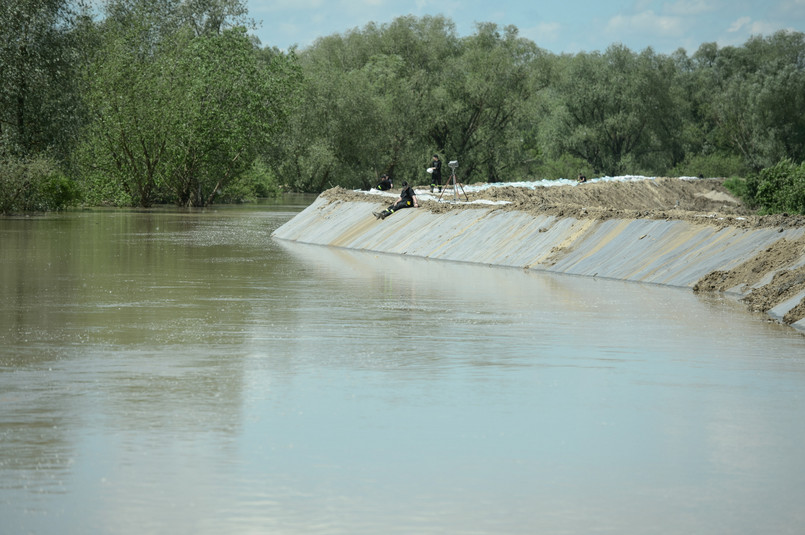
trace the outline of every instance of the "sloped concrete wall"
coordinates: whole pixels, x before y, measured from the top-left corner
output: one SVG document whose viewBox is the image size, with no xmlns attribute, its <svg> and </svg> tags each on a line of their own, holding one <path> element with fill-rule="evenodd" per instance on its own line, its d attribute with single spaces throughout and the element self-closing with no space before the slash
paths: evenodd
<svg viewBox="0 0 805 535">
<path fill-rule="evenodd" d="M 691 287 L 711 271 L 732 269 L 762 251 L 781 238 L 796 239 L 804 233 L 804 229 L 744 229 L 692 223 L 678 220 L 581 220 L 548 216 L 535 216 L 521 212 L 498 210 L 493 207 L 449 211 L 437 214 L 422 208 L 401 210 L 381 222 L 371 214 L 385 207 L 376 203 L 332 201 L 320 198 L 272 234 L 277 239 L 383 253 L 412 255 L 426 258 L 502 266 L 682 287 Z M 774 315 L 782 316 L 797 303 L 792 301 L 788 309 L 775 308 Z M 805 330 L 801 320 L 794 327 Z"/>
</svg>

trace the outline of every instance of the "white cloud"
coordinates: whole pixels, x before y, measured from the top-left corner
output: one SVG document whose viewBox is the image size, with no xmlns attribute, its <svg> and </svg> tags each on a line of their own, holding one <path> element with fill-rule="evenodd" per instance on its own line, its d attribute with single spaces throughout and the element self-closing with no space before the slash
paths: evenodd
<svg viewBox="0 0 805 535">
<path fill-rule="evenodd" d="M 676 2 L 664 4 L 663 11 L 674 15 L 683 16 L 691 16 L 714 11 L 717 7 L 715 3 L 709 0 L 677 0 Z"/>
<path fill-rule="evenodd" d="M 761 36 L 768 37 L 781 30 L 794 31 L 798 31 L 793 28 L 783 26 L 778 23 L 768 21 L 758 20 L 753 21 L 750 17 L 746 16 L 734 21 L 726 31 L 726 33 L 720 36 L 717 40 L 718 46 L 742 46 L 751 36 Z"/>
<path fill-rule="evenodd" d="M 793 31 L 793 28 L 786 28 L 782 27 L 778 24 L 766 21 L 754 21 L 750 26 L 750 33 L 753 35 L 760 35 L 769 36 L 781 30 L 786 30 Z"/>
<path fill-rule="evenodd" d="M 557 22 L 542 22 L 530 27 L 520 29 L 520 35 L 536 43 L 538 46 L 545 47 L 547 43 L 552 43 L 557 42 L 562 35 L 562 25 Z"/>
<path fill-rule="evenodd" d="M 639 33 L 666 36 L 677 36 L 683 33 L 684 26 L 681 17 L 672 16 L 658 15 L 654 11 L 650 10 L 632 15 L 617 15 L 609 20 L 606 26 L 607 33 L 619 35 Z"/>
<path fill-rule="evenodd" d="M 324 4 L 324 0 L 273 0 L 269 2 L 261 1 L 253 1 L 249 3 L 249 9 L 250 13 L 267 13 L 272 12 L 295 11 L 313 10 L 322 8 Z"/>
<path fill-rule="evenodd" d="M 751 17 L 745 16 L 734 21 L 727 31 L 731 33 L 738 32 L 743 28 L 751 23 Z"/>
<path fill-rule="evenodd" d="M 538 24 L 536 29 L 537 33 L 545 39 L 549 41 L 555 41 L 560 36 L 562 27 L 560 23 L 554 22 L 547 22 Z"/>
</svg>

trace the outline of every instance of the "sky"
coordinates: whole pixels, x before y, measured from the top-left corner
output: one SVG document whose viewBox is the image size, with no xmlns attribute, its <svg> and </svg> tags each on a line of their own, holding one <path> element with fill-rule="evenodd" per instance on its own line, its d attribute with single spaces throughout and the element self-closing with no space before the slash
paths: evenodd
<svg viewBox="0 0 805 535">
<path fill-rule="evenodd" d="M 384 24 L 404 15 L 443 15 L 455 23 L 457 34 L 462 37 L 474 34 L 477 22 L 493 22 L 502 27 L 513 25 L 519 29 L 519 35 L 533 41 L 539 47 L 558 54 L 603 51 L 611 44 L 620 43 L 637 52 L 650 46 L 656 53 L 669 54 L 683 47 L 691 56 L 702 43 L 716 42 L 720 46 L 741 46 L 753 35 L 768 36 L 779 30 L 805 31 L 805 0 L 612 0 L 571 0 L 555 1 L 519 0 L 247 0 L 249 14 L 260 26 L 255 32 L 263 45 L 286 50 L 295 45 L 301 50 L 309 46 L 318 38 L 362 28 L 369 22 Z"/>
</svg>

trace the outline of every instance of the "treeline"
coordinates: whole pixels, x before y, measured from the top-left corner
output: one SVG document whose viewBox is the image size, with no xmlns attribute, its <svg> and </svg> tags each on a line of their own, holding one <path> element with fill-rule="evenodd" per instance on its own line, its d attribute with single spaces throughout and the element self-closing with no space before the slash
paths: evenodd
<svg viewBox="0 0 805 535">
<path fill-rule="evenodd" d="M 790 32 L 754 37 L 738 48 L 704 44 L 692 55 L 681 49 L 670 55 L 612 45 L 604 52 L 555 55 L 519 35 L 516 27 L 479 24 L 474 34 L 459 38 L 452 21 L 443 17 L 404 17 L 319 39 L 307 49 L 286 52 L 264 47 L 248 34 L 252 26 L 242 0 L 105 0 L 100 17 L 78 3 L 65 0 L 10 0 L 0 10 L 0 210 L 53 209 L 71 203 L 148 206 L 157 203 L 197 206 L 264 196 L 283 190 L 315 192 L 337 185 L 350 188 L 370 187 L 383 172 L 418 184 L 426 181 L 424 170 L 432 154 L 459 161 L 458 175 L 464 183 L 626 174 L 746 177 L 732 181 L 749 202 L 764 210 L 795 211 L 805 158 L 805 33 Z"/>
</svg>

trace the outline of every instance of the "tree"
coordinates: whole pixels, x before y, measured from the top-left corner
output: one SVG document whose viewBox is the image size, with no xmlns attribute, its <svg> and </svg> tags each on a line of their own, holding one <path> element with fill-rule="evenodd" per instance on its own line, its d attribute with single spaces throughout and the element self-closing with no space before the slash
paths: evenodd
<svg viewBox="0 0 805 535">
<path fill-rule="evenodd" d="M 453 26 L 442 17 L 400 17 L 388 25 L 378 26 L 371 24 L 362 29 L 320 39 L 299 57 L 305 76 L 303 103 L 288 130 L 267 152 L 277 174 L 287 178 L 291 187 L 305 191 L 318 191 L 336 184 L 348 187 L 370 187 L 381 173 L 392 173 L 399 182 L 422 176 L 430 154 L 439 147 L 428 147 L 424 136 L 429 124 L 437 119 L 433 112 L 434 92 L 438 91 L 442 82 L 442 66 L 449 62 L 445 59 L 454 53 L 457 40 Z"/>
<path fill-rule="evenodd" d="M 0 4 L 0 154 L 24 157 L 51 151 L 63 159 L 70 150 L 81 123 L 81 112 L 75 73 L 83 45 L 83 31 L 89 20 L 86 9 L 82 1 L 54 0 L 6 0 Z"/>
<path fill-rule="evenodd" d="M 791 158 L 797 161 L 805 161 L 805 33 L 781 31 L 767 38 L 753 37 L 742 47 L 725 47 L 720 49 L 713 43 L 702 45 L 694 56 L 698 72 L 698 83 L 703 88 L 700 98 L 702 105 L 702 125 L 705 135 L 718 150 L 740 155 L 749 167 L 756 171 L 773 165 L 781 159 Z"/>
<path fill-rule="evenodd" d="M 667 151 L 675 143 L 674 134 L 678 120 L 675 111 L 675 103 L 670 91 L 674 65 L 656 56 L 650 48 L 638 55 L 621 45 L 612 45 L 603 53 L 582 53 L 573 58 L 565 74 L 556 87 L 561 106 L 553 135 L 555 151 L 568 153 L 587 161 L 596 173 L 615 175 L 655 159 L 665 150 L 665 164 L 672 163 L 673 159 Z M 652 166 L 662 166 L 655 161 Z"/>
<path fill-rule="evenodd" d="M 242 29 L 231 29 L 216 35 L 193 38 L 170 62 L 176 69 L 173 99 L 188 103 L 177 108 L 170 125 L 173 140 L 169 152 L 172 165 L 167 178 L 176 200 L 180 205 L 204 205 L 210 203 L 225 185 L 250 168 L 260 148 L 279 130 L 285 119 L 285 98 L 293 93 L 287 74 L 280 76 L 286 58 L 277 58 L 265 68 L 261 68 L 250 41 Z"/>
<path fill-rule="evenodd" d="M 481 180 L 498 181 L 514 172 L 524 173 L 523 166 L 529 158 L 523 147 L 523 131 L 531 120 L 529 102 L 544 86 L 540 72 L 543 53 L 530 41 L 520 38 L 516 27 L 508 26 L 501 31 L 494 23 L 479 24 L 475 34 L 462 40 L 460 44 L 460 54 L 446 67 L 442 82 L 445 88 L 436 120 L 429 124 L 428 139 L 453 158 L 467 163 L 460 168 L 464 178 L 480 173 Z"/>
<path fill-rule="evenodd" d="M 452 23 L 442 17 L 413 17 L 408 15 L 381 26 L 371 24 L 362 29 L 321 39 L 299 57 L 306 76 L 305 102 L 289 132 L 271 152 L 280 176 L 289 176 L 293 187 L 316 192 L 329 185 L 368 187 L 381 172 L 391 173 L 399 180 L 423 180 L 425 167 L 434 152 L 467 163 L 459 168 L 464 177 L 476 174 L 494 180 L 510 172 L 521 172 L 527 159 L 519 129 L 530 121 L 528 101 L 538 92 L 541 53 L 532 42 L 519 38 L 513 26 L 500 31 L 495 24 L 480 25 L 476 35 L 459 40 Z"/>
<path fill-rule="evenodd" d="M 155 21 L 143 5 L 116 5 L 104 31 L 104 46 L 93 59 L 87 72 L 88 95 L 95 118 L 85 140 L 80 158 L 92 189 L 108 202 L 149 206 L 153 203 L 168 201 L 185 206 L 202 206 L 210 203 L 221 190 L 251 167 L 260 146 L 279 130 L 287 117 L 288 103 L 294 96 L 296 71 L 292 57 L 277 56 L 268 61 L 261 57 L 242 27 L 198 33 L 196 29 L 164 15 Z"/>
</svg>

